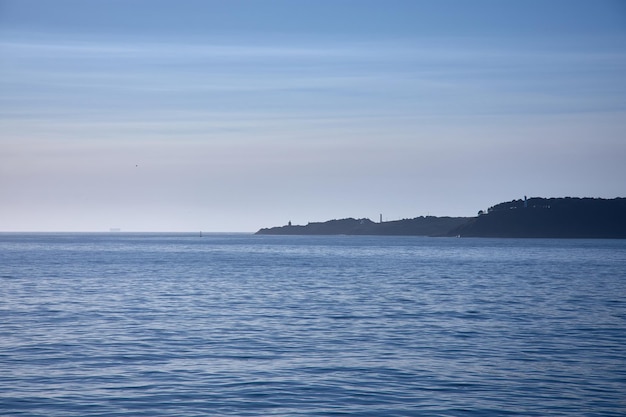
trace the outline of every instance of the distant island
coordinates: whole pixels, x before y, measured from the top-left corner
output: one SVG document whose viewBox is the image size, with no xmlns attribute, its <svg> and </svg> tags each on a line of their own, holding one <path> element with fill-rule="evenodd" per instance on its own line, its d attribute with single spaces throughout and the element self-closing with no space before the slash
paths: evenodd
<svg viewBox="0 0 626 417">
<path fill-rule="evenodd" d="M 255 234 L 264 235 L 360 235 L 425 236 L 485 237 L 536 238 L 626 238 L 626 198 L 605 199 L 595 198 L 545 198 L 535 197 L 504 202 L 491 207 L 486 211 L 480 211 L 476 217 L 440 217 L 430 216 L 384 222 L 374 222 L 368 218 L 360 219 L 351 218 L 309 223 L 305 225 L 289 225 L 261 229 Z"/>
</svg>

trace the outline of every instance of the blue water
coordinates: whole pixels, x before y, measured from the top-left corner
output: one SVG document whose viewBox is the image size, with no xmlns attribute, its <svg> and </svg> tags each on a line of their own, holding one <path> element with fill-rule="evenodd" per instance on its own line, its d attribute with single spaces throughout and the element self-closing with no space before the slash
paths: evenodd
<svg viewBox="0 0 626 417">
<path fill-rule="evenodd" d="M 0 415 L 7 416 L 363 416 L 626 416 L 626 240 L 459 239 L 408 237 L 300 237 L 239 235 L 111 234 L 0 234 Z"/>
</svg>

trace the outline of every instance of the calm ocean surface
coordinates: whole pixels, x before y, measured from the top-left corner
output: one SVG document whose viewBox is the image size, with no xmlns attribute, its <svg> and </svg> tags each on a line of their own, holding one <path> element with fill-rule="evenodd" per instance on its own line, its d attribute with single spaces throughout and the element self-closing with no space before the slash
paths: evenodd
<svg viewBox="0 0 626 417">
<path fill-rule="evenodd" d="M 0 240 L 0 416 L 320 416 L 343 415 L 368 416 L 626 416 L 626 240 L 461 239 L 405 237 L 205 235 L 165 234 L 2 234 Z"/>
</svg>

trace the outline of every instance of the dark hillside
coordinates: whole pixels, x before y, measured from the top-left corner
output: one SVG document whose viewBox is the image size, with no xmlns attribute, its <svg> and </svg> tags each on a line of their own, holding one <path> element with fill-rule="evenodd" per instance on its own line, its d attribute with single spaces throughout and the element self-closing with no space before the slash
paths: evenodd
<svg viewBox="0 0 626 417">
<path fill-rule="evenodd" d="M 527 200 L 516 200 L 498 204 L 492 207 L 488 211 L 451 232 L 450 235 L 458 235 L 462 237 L 512 237 L 535 238 L 626 238 L 626 198 L 606 199 L 580 198 L 532 198 Z"/>
</svg>

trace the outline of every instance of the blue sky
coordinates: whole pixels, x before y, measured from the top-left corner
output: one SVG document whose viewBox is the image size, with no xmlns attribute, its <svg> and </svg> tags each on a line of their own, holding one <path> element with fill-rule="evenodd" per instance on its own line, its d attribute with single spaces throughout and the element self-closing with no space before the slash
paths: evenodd
<svg viewBox="0 0 626 417">
<path fill-rule="evenodd" d="M 428 215 L 470 216 L 498 202 L 529 196 L 626 197 L 626 3 L 619 1 L 166 1 L 65 1 L 0 0 L 0 230 L 105 231 L 115 227 L 130 231 L 254 231 L 261 227 L 351 217 L 396 219 Z"/>
</svg>

